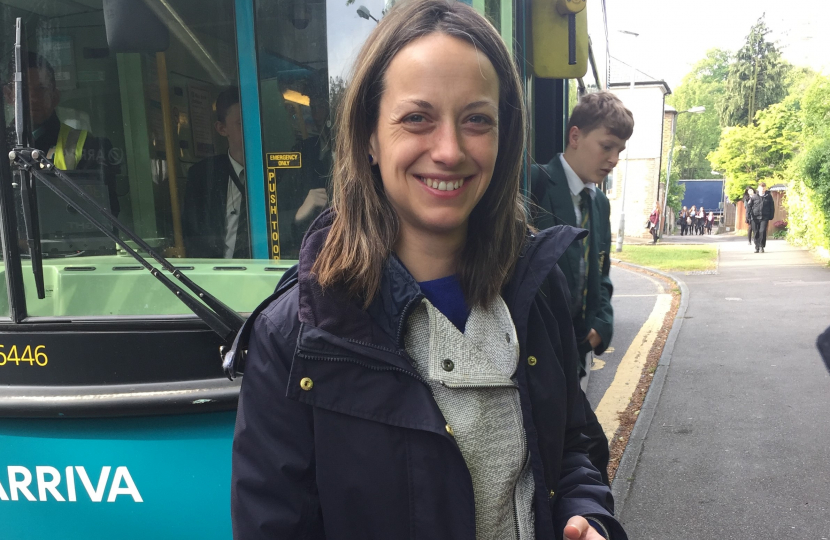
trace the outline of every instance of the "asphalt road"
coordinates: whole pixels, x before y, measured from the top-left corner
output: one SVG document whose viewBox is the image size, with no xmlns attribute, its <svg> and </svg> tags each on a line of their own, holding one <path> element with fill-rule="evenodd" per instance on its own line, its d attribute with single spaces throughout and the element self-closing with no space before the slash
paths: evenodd
<svg viewBox="0 0 830 540">
<path fill-rule="evenodd" d="M 771 239 L 764 254 L 754 254 L 744 238 L 731 236 L 695 237 L 696 242 L 712 241 L 721 244 L 718 274 L 678 276 L 687 284 L 690 293 L 688 309 L 676 343 L 661 396 L 631 483 L 631 488 L 620 516 L 631 540 L 717 539 L 724 540 L 804 539 L 830 540 L 830 379 L 815 349 L 815 338 L 830 322 L 830 269 L 816 262 L 810 253 Z"/>
<path fill-rule="evenodd" d="M 596 408 L 613 380 L 621 360 L 651 313 L 657 298 L 659 283 L 647 275 L 618 266 L 612 266 L 610 275 L 614 286 L 614 294 L 611 299 L 615 314 L 614 334 L 611 344 L 612 350 L 607 351 L 601 356 L 595 357 L 593 369 L 589 378 L 586 394 L 593 408 Z"/>
</svg>

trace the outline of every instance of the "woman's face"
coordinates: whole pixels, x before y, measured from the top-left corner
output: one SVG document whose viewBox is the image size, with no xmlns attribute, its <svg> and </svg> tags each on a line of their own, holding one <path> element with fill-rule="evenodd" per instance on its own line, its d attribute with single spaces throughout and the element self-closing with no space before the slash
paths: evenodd
<svg viewBox="0 0 830 540">
<path fill-rule="evenodd" d="M 393 58 L 385 75 L 385 88 L 380 102 L 378 122 L 370 141 L 370 150 L 379 167 L 386 195 L 399 217 L 403 238 L 409 233 L 465 235 L 469 216 L 487 189 L 492 177 L 498 151 L 498 123 L 499 81 L 491 62 L 468 42 L 436 33 L 415 40 L 405 47 Z"/>
</svg>

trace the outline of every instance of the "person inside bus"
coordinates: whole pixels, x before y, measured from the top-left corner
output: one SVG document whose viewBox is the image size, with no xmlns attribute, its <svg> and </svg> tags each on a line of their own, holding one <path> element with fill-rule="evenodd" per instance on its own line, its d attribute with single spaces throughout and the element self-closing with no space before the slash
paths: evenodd
<svg viewBox="0 0 830 540">
<path fill-rule="evenodd" d="M 110 210 L 113 215 L 118 216 L 120 208 L 116 190 L 116 176 L 119 171 L 122 152 L 113 150 L 111 142 L 105 138 L 94 137 L 86 130 L 76 129 L 62 122 L 57 115 L 56 109 L 61 102 L 61 92 L 57 87 L 54 67 L 44 58 L 31 50 L 28 54 L 28 85 L 30 108 L 30 117 L 33 131 L 34 147 L 47 153 L 46 157 L 53 161 L 57 168 L 63 170 L 99 170 L 108 189 Z M 15 67 L 13 59 L 8 66 L 6 83 L 3 88 L 5 100 L 13 105 L 15 97 L 14 79 Z M 6 132 L 7 146 L 11 148 L 16 145 L 15 123 L 13 118 Z"/>
<path fill-rule="evenodd" d="M 280 231 L 282 238 L 281 246 L 282 257 L 286 259 L 294 259 L 298 258 L 302 238 L 311 223 L 328 204 L 329 199 L 326 187 L 331 174 L 332 156 L 328 95 L 325 84 L 317 82 L 304 89 L 309 94 L 309 107 L 315 130 L 308 132 L 306 137 L 298 141 L 290 150 L 301 153 L 301 169 L 285 169 L 279 171 L 278 186 L 278 203 L 280 211 Z M 286 220 L 282 215 L 287 215 L 291 221 Z"/>
<path fill-rule="evenodd" d="M 232 455 L 231 510 L 234 539 L 307 538 L 337 540 L 361 538 L 497 539 L 562 538 L 573 540 L 627 539 L 626 533 L 613 515 L 613 497 L 585 451 L 585 412 L 578 377 L 578 354 L 569 308 L 567 282 L 555 262 L 584 232 L 564 225 L 536 233 L 529 228 L 521 185 L 526 113 L 521 80 L 510 53 L 495 27 L 466 3 L 441 0 L 412 0 L 395 4 L 372 31 L 357 56 L 352 78 L 341 103 L 332 183 L 334 205 L 315 220 L 304 239 L 298 267 L 248 323 L 251 333 L 240 393 Z"/>
<path fill-rule="evenodd" d="M 198 258 L 251 258 L 251 250 L 245 185 L 246 181 L 243 137 L 239 89 L 234 86 L 226 89 L 219 94 L 215 104 L 217 119 L 215 130 L 228 141 L 228 153 L 207 158 L 193 165 L 188 171 L 182 225 L 186 256 Z M 280 223 L 281 233 L 295 224 L 308 223 L 329 203 L 324 189 L 306 189 L 298 195 L 287 191 L 289 183 L 279 182 L 278 187 L 278 202 L 280 215 L 291 215 L 291 224 Z"/>
<path fill-rule="evenodd" d="M 182 229 L 186 256 L 197 258 L 251 258 L 251 252 L 245 184 L 246 177 L 241 112 L 238 87 L 233 86 L 221 91 L 215 103 L 217 120 L 214 126 L 218 134 L 227 139 L 228 153 L 209 157 L 191 166 L 188 171 L 182 218 Z"/>
</svg>

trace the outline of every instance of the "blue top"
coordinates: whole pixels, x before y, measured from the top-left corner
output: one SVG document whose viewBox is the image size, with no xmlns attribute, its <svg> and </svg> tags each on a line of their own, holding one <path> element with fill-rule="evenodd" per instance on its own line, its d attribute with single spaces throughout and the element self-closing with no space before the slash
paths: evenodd
<svg viewBox="0 0 830 540">
<path fill-rule="evenodd" d="M 456 275 L 454 275 L 434 280 L 419 282 L 421 290 L 428 300 L 451 322 L 463 333 L 470 313 L 470 309 L 467 304 L 459 281 Z"/>
</svg>

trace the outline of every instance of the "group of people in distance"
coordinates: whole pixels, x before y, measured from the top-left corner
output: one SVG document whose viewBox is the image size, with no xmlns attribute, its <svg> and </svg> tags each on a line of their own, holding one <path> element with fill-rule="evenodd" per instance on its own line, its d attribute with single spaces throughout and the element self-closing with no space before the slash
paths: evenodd
<svg viewBox="0 0 830 540">
<path fill-rule="evenodd" d="M 690 210 L 684 205 L 678 216 L 677 223 L 680 227 L 681 235 L 696 235 L 712 234 L 714 224 L 717 218 L 712 211 L 706 212 L 702 205 L 699 209 L 693 205 Z"/>
<path fill-rule="evenodd" d="M 748 243 L 752 246 L 754 237 L 755 253 L 764 252 L 766 244 L 768 226 L 769 221 L 773 219 L 775 212 L 775 205 L 774 200 L 771 194 L 767 189 L 766 183 L 762 182 L 758 184 L 757 190 L 750 187 L 746 188 L 743 196 L 743 200 L 746 212 L 745 219 L 748 226 Z"/>
</svg>

